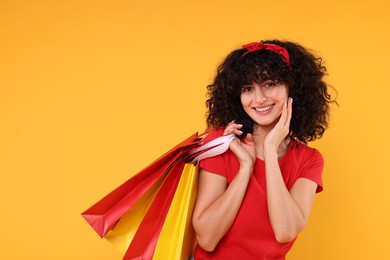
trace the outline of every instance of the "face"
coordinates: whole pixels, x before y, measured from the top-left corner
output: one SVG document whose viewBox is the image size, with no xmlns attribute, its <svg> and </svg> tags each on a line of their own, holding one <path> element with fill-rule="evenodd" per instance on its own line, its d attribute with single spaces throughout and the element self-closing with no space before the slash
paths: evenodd
<svg viewBox="0 0 390 260">
<path fill-rule="evenodd" d="M 247 114 L 251 117 L 254 122 L 260 126 L 268 126 L 276 124 L 281 114 L 284 103 L 287 102 L 288 96 L 288 89 L 286 85 L 270 80 L 268 80 L 261 83 L 254 83 L 247 85 L 243 86 L 241 92 L 241 101 L 243 108 Z"/>
</svg>

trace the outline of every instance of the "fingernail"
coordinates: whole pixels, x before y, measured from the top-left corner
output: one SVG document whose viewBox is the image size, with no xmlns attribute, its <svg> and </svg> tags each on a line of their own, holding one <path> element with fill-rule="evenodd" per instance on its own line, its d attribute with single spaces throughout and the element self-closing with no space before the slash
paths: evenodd
<svg viewBox="0 0 390 260">
<path fill-rule="evenodd" d="M 244 126 L 241 124 L 236 125 L 241 128 L 242 127 Z"/>
<path fill-rule="evenodd" d="M 293 102 L 293 98 L 291 96 L 290 98 L 290 102 L 292 103 Z"/>
<path fill-rule="evenodd" d="M 284 106 L 285 107 L 287 107 L 287 103 L 285 101 Z"/>
</svg>

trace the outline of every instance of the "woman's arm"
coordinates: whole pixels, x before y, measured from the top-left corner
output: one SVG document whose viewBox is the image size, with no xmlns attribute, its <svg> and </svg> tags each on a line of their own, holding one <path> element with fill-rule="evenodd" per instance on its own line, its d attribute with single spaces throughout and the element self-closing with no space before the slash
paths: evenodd
<svg viewBox="0 0 390 260">
<path fill-rule="evenodd" d="M 281 243 L 288 242 L 294 239 L 298 234 L 307 224 L 312 206 L 317 185 L 316 183 L 308 179 L 300 178 L 295 183 L 290 191 L 288 191 L 283 179 L 279 166 L 277 157 L 267 156 L 266 160 L 266 174 L 267 196 L 268 207 L 271 224 L 277 241 Z"/>
<path fill-rule="evenodd" d="M 206 251 L 213 251 L 218 243 L 230 228 L 237 215 L 243 199 L 252 173 L 254 161 L 253 157 L 247 152 L 254 148 L 253 136 L 249 136 L 247 144 L 243 144 L 237 139 L 231 143 L 230 148 L 236 155 L 240 162 L 240 169 L 232 182 L 228 185 L 226 178 L 206 171 L 201 169 L 199 176 L 198 194 L 193 215 L 193 224 L 199 245 Z"/>
<path fill-rule="evenodd" d="M 277 149 L 280 144 L 288 134 L 292 111 L 292 98 L 289 101 L 283 108 L 282 114 L 280 119 L 271 132 L 267 136 L 264 142 L 264 155 L 266 175 L 267 198 L 269 215 L 272 227 L 276 238 L 279 243 L 288 242 L 294 239 L 302 229 L 306 226 L 312 206 L 317 185 L 316 183 L 304 178 L 299 178 L 289 192 L 284 182 L 278 161 Z"/>
<path fill-rule="evenodd" d="M 243 200 L 250 177 L 250 171 L 242 169 L 238 172 L 236 177 L 228 187 L 227 185 L 227 181 L 224 177 L 202 170 L 200 171 L 199 180 L 198 196 L 197 198 L 193 216 L 193 224 L 199 245 L 206 251 L 213 251 L 220 240 L 224 236 L 231 226 L 237 214 Z"/>
</svg>

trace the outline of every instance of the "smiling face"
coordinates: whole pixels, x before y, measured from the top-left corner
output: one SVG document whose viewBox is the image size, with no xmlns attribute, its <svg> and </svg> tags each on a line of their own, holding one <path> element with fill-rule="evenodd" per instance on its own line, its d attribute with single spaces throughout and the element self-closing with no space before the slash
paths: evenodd
<svg viewBox="0 0 390 260">
<path fill-rule="evenodd" d="M 260 126 L 272 126 L 276 124 L 281 114 L 284 103 L 287 102 L 288 96 L 288 89 L 286 85 L 282 83 L 271 80 L 269 80 L 259 83 L 254 82 L 248 85 L 244 85 L 242 88 L 240 97 L 242 106 L 244 110 L 254 122 L 256 124 Z"/>
</svg>

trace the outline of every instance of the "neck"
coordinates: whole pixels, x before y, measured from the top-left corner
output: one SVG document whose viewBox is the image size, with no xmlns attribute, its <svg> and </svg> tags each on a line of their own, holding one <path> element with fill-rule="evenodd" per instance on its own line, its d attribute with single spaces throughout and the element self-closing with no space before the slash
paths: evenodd
<svg viewBox="0 0 390 260">
<path fill-rule="evenodd" d="M 269 132 L 274 128 L 274 125 L 271 125 L 263 126 L 255 124 L 253 128 L 253 132 L 252 135 L 254 136 L 256 147 L 258 146 L 258 145 L 262 147 L 264 143 L 264 141 Z"/>
</svg>

